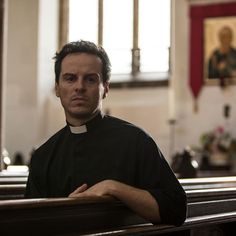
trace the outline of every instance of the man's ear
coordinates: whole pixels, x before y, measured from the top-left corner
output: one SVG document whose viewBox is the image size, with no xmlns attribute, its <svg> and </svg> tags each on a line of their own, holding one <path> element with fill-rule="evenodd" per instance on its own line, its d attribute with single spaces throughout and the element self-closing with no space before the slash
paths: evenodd
<svg viewBox="0 0 236 236">
<path fill-rule="evenodd" d="M 57 82 L 55 82 L 55 93 L 58 98 L 59 96 L 59 86 Z"/>
<path fill-rule="evenodd" d="M 104 86 L 104 91 L 102 99 L 103 97 L 103 99 L 106 98 L 109 90 L 109 84 L 110 83 L 106 82 L 102 85 Z"/>
</svg>

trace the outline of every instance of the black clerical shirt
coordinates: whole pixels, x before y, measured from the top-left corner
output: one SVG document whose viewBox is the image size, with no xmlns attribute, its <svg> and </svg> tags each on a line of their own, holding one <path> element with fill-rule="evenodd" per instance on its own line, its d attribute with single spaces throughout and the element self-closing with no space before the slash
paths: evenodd
<svg viewBox="0 0 236 236">
<path fill-rule="evenodd" d="M 139 128 L 125 121 L 109 116 L 104 116 L 100 113 L 95 118 L 91 120 L 83 126 L 78 128 L 68 125 L 59 131 L 40 147 L 36 150 L 31 160 L 30 171 L 25 196 L 29 198 L 54 197 L 66 197 L 78 187 L 85 183 L 91 186 L 103 180 L 108 179 L 116 180 L 135 187 L 149 191 L 159 204 L 161 218 L 163 222 L 177 225 L 182 223 L 186 216 L 186 197 L 185 193 L 154 141 L 149 135 Z"/>
</svg>

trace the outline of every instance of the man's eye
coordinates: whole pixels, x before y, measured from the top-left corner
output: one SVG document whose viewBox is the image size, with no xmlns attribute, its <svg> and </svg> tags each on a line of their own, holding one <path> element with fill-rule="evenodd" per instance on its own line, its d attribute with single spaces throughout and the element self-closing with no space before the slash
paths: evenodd
<svg viewBox="0 0 236 236">
<path fill-rule="evenodd" d="M 77 78 L 74 76 L 66 76 L 65 79 L 66 81 L 71 82 L 75 80 Z"/>
<path fill-rule="evenodd" d="M 96 83 L 98 80 L 99 79 L 95 76 L 88 76 L 85 78 L 86 82 L 87 82 L 91 84 Z"/>
</svg>

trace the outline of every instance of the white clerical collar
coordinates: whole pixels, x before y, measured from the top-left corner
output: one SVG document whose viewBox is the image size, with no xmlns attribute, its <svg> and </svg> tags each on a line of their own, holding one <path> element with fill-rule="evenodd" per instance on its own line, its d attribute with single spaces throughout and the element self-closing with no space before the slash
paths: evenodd
<svg viewBox="0 0 236 236">
<path fill-rule="evenodd" d="M 76 134 L 80 134 L 88 132 L 93 129 L 97 127 L 98 126 L 100 121 L 103 119 L 104 115 L 103 113 L 99 111 L 97 115 L 87 122 L 86 123 L 86 124 L 79 126 L 72 126 L 68 123 L 67 123 L 69 126 L 71 133 Z"/>
<path fill-rule="evenodd" d="M 69 126 L 70 128 L 71 133 L 75 134 L 79 134 L 86 133 L 87 132 L 87 128 L 86 125 L 82 125 L 77 127 L 71 126 Z"/>
</svg>

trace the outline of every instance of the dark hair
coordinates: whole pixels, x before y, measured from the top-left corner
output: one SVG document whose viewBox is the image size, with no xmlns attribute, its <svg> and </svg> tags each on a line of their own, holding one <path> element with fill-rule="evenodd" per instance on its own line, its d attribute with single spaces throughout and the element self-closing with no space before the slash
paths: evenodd
<svg viewBox="0 0 236 236">
<path fill-rule="evenodd" d="M 108 82 L 110 78 L 111 66 L 109 58 L 102 46 L 99 46 L 89 41 L 80 40 L 78 41 L 72 42 L 65 44 L 59 52 L 57 52 L 54 58 L 55 60 L 55 68 L 54 66 L 55 72 L 55 80 L 57 84 L 59 82 L 59 78 L 61 71 L 61 64 L 64 58 L 65 57 L 69 54 L 81 52 L 82 53 L 86 53 L 90 54 L 95 55 L 101 59 L 102 63 L 102 77 L 103 83 Z"/>
</svg>

